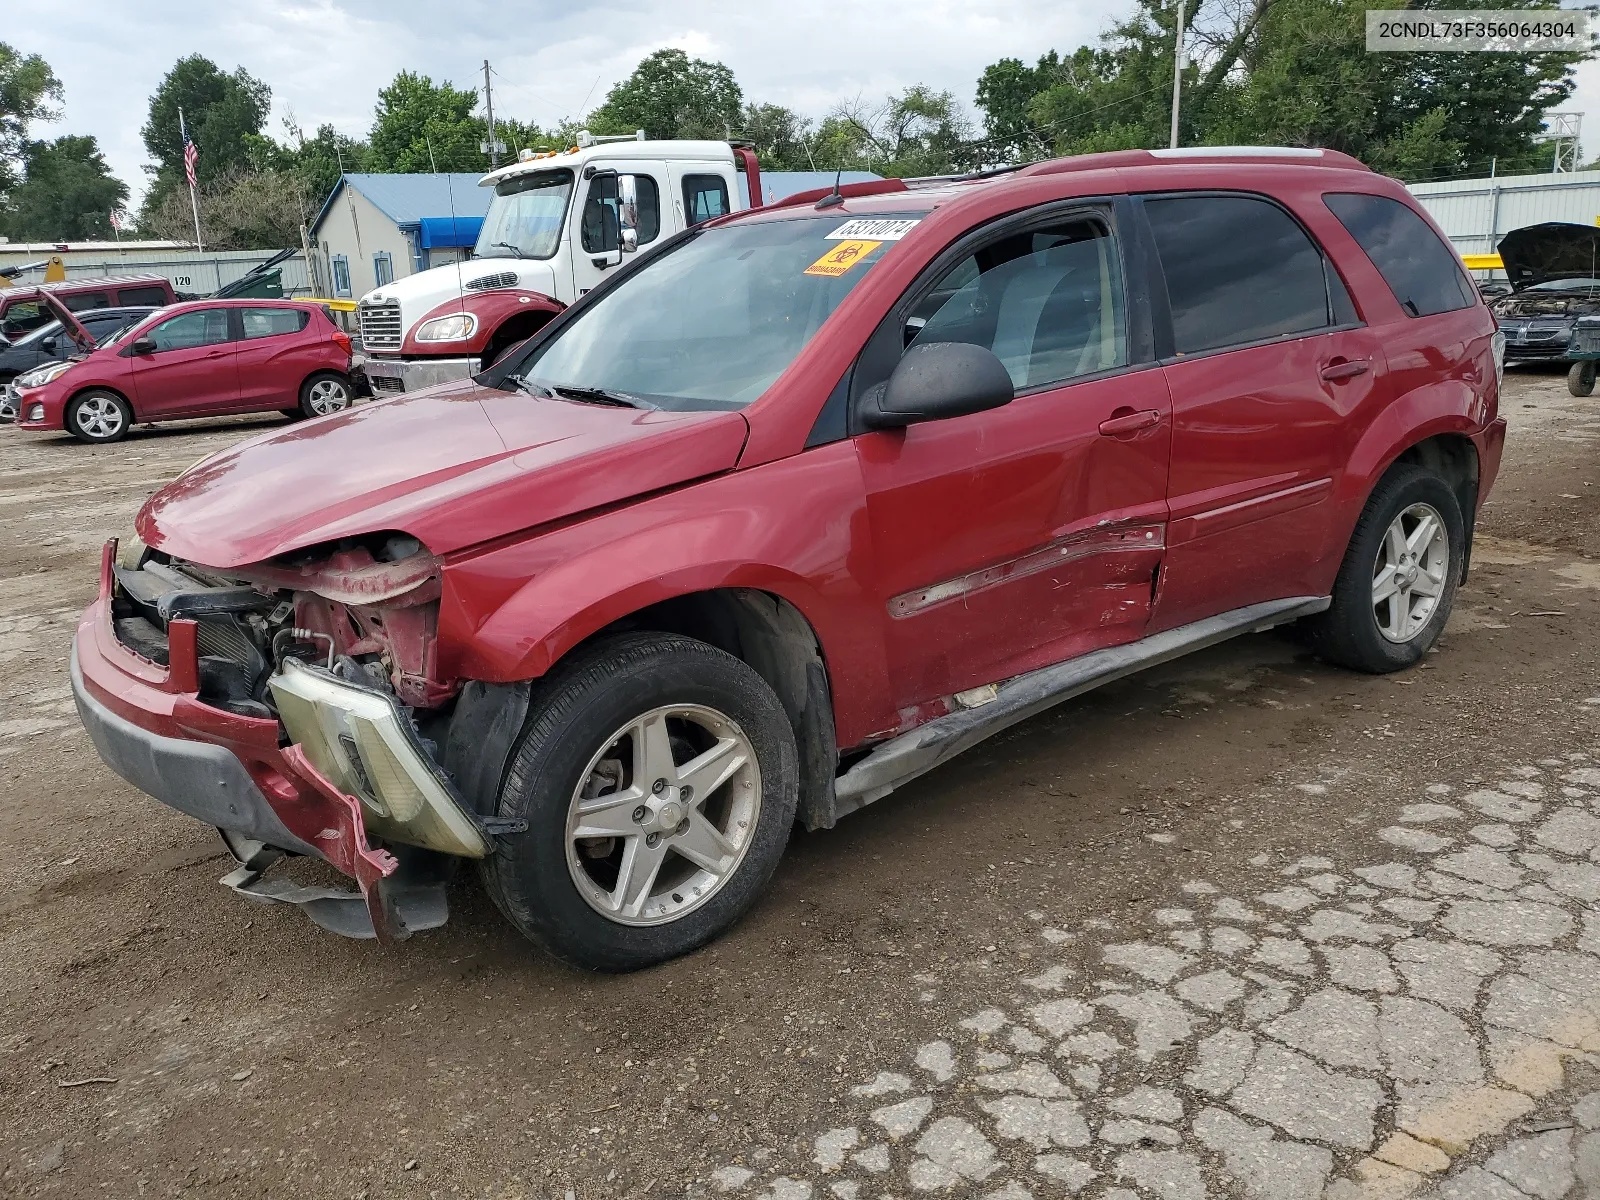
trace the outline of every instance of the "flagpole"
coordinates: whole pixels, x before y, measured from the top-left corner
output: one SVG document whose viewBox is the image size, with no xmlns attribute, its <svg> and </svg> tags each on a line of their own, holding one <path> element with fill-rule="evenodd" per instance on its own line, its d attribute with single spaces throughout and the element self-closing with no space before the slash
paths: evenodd
<svg viewBox="0 0 1600 1200">
<path fill-rule="evenodd" d="M 197 253 L 203 252 L 196 190 L 193 178 L 193 173 L 186 163 L 186 174 L 188 178 L 192 212 L 194 222 Z M 189 144 L 182 110 L 179 106 L 178 113 L 180 120 L 180 135 L 186 156 Z"/>
</svg>

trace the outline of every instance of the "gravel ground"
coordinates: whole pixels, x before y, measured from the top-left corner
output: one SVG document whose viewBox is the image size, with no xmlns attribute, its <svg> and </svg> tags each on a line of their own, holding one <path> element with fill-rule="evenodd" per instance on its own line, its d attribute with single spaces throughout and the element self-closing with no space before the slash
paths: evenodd
<svg viewBox="0 0 1600 1200">
<path fill-rule="evenodd" d="M 128 526 L 144 495 L 196 458 L 271 424 L 231 422 L 143 432 L 105 449 L 0 429 L 0 997 L 0 1195 L 675 1198 L 689 1191 L 787 1200 L 921 1195 L 1196 1200 L 1202 1197 L 1600 1197 L 1600 465 L 1600 401 L 1571 399 L 1558 374 L 1512 372 L 1504 405 L 1513 424 L 1504 473 L 1484 516 L 1475 567 L 1438 653 L 1403 677 L 1365 678 L 1326 668 L 1281 634 L 1249 637 L 1095 693 L 1013 730 L 822 834 L 796 835 L 770 894 L 730 936 L 700 955 L 621 979 L 578 974 L 532 952 L 505 927 L 467 875 L 453 893 L 450 925 L 391 949 L 317 931 L 294 910 L 247 905 L 215 884 L 229 866 L 213 833 L 135 793 L 104 769 L 75 720 L 64 671 L 71 628 L 94 588 L 97 544 Z"/>
</svg>

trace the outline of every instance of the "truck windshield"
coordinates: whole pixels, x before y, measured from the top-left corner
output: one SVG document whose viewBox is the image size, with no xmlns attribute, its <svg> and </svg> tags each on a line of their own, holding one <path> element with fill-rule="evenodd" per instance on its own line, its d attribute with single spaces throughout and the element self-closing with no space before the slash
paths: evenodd
<svg viewBox="0 0 1600 1200">
<path fill-rule="evenodd" d="M 473 253 L 478 257 L 548 258 L 554 255 L 560 243 L 563 224 L 574 178 L 569 170 L 562 170 L 520 176 L 498 183 Z"/>
<path fill-rule="evenodd" d="M 837 214 L 712 228 L 655 256 L 575 319 L 519 367 L 522 378 L 547 388 L 597 390 L 630 395 L 667 410 L 738 409 L 756 400 L 791 363 L 843 299 L 918 220 L 918 213 L 863 220 Z"/>
</svg>

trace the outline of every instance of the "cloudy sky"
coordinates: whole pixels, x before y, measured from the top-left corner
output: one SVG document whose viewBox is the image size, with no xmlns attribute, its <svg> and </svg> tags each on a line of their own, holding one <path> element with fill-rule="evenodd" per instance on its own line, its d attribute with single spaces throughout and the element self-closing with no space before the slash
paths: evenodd
<svg viewBox="0 0 1600 1200">
<path fill-rule="evenodd" d="M 67 21 L 53 5 L 14 3 L 0 36 L 22 51 L 44 54 L 66 86 L 65 119 L 34 134 L 91 133 L 99 138 L 113 169 L 139 196 L 147 157 L 139 135 L 150 94 L 176 58 L 199 51 L 229 70 L 241 65 L 273 87 L 272 134 L 282 137 L 281 118 L 291 113 L 307 131 L 326 121 L 356 137 L 369 129 L 377 90 L 404 67 L 469 88 L 481 84 L 481 62 L 488 57 L 495 70 L 496 111 L 547 126 L 592 107 L 647 53 L 668 44 L 730 65 L 750 99 L 784 104 L 818 116 L 842 98 L 871 97 L 918 82 L 949 89 L 969 105 L 982 67 L 1005 55 L 1030 61 L 1050 48 L 1070 48 L 1094 38 L 1128 5 L 1126 0 L 879 0 L 869 5 L 838 0 L 791 3 L 708 0 L 684 7 L 637 0 L 536 0 L 521 2 L 391 0 L 381 4 L 312 0 L 253 0 L 197 5 L 191 0 L 147 0 L 137 5 L 86 0 Z M 1586 145 L 1600 147 L 1600 63 L 1581 70 L 1579 94 L 1565 107 L 1586 112 Z"/>
</svg>

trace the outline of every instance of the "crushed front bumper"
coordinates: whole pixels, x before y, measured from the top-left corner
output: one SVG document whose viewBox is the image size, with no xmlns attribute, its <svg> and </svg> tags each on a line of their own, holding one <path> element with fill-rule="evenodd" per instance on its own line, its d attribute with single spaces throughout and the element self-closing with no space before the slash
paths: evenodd
<svg viewBox="0 0 1600 1200">
<path fill-rule="evenodd" d="M 293 853 L 318 857 L 353 879 L 360 890 L 346 893 L 258 884 L 260 871 L 235 872 L 223 881 L 252 900 L 297 902 L 318 925 L 349 936 L 396 940 L 444 921 L 443 884 L 423 886 L 403 872 L 398 857 L 370 844 L 360 799 L 337 788 L 312 765 L 298 745 L 280 745 L 279 722 L 229 713 L 198 700 L 198 654 L 193 621 L 173 620 L 169 627 L 168 666 L 139 657 L 117 639 L 111 620 L 115 542 L 103 551 L 100 595 L 80 619 L 71 654 L 71 682 L 80 718 L 105 763 L 129 783 L 171 807 L 232 835 L 230 845 L 246 840 Z"/>
<path fill-rule="evenodd" d="M 440 384 L 467 380 L 483 369 L 477 357 L 405 359 L 380 358 L 368 356 L 361 366 L 374 397 L 414 391 Z"/>
</svg>

